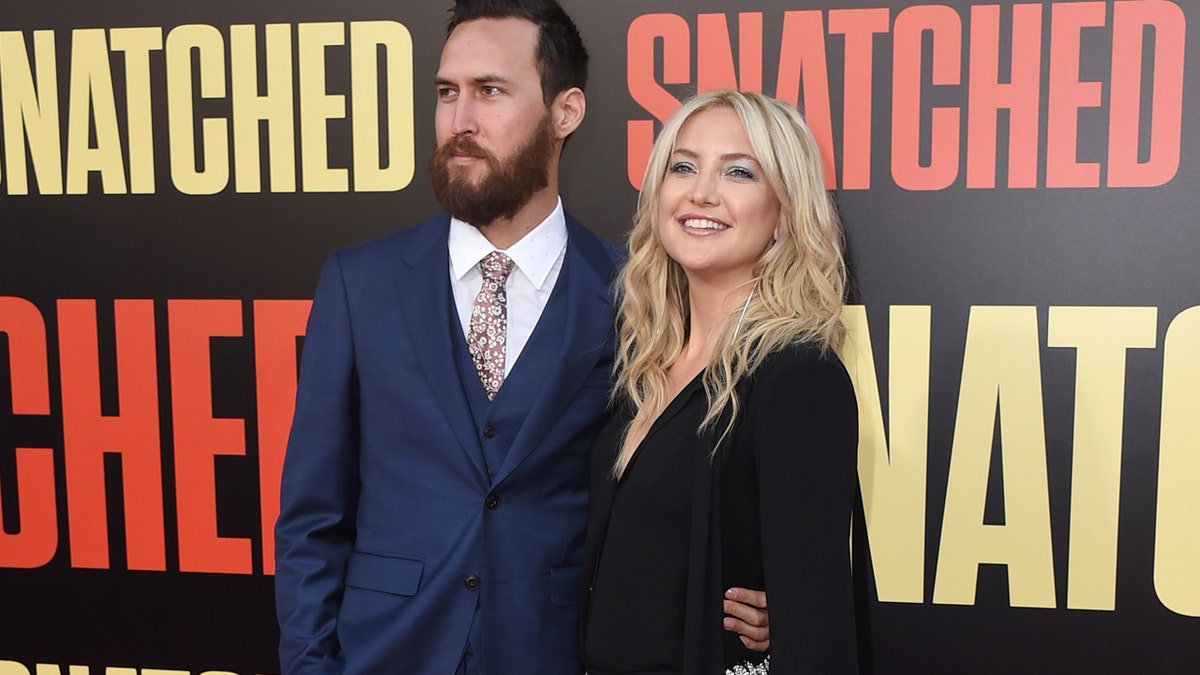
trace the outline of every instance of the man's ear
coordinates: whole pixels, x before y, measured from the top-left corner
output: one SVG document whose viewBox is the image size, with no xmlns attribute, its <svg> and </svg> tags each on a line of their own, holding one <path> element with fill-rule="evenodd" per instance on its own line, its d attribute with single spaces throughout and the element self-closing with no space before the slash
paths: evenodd
<svg viewBox="0 0 1200 675">
<path fill-rule="evenodd" d="M 555 139 L 564 139 L 579 127 L 585 115 L 586 105 L 586 99 L 583 91 L 577 87 L 571 87 L 559 93 L 551 104 L 553 131 Z"/>
</svg>

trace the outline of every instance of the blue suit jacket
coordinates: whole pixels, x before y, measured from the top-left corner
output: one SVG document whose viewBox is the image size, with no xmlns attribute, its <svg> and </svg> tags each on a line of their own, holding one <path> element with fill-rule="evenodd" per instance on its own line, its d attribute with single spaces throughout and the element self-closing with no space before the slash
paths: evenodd
<svg viewBox="0 0 1200 675">
<path fill-rule="evenodd" d="M 295 415 L 284 466 L 280 515 L 276 527 L 276 590 L 283 672 L 453 674 L 469 636 L 483 675 L 581 672 L 577 640 L 579 573 L 586 516 L 588 453 L 605 415 L 613 351 L 611 283 L 618 259 L 617 250 L 567 216 L 568 246 L 560 276 L 539 324 L 488 411 L 497 418 L 484 429 L 472 413 L 469 387 L 483 385 L 461 379 L 458 359 L 465 344 L 451 300 L 447 244 L 449 218 L 443 213 L 415 227 L 333 254 L 321 275 L 305 339 Z"/>
</svg>

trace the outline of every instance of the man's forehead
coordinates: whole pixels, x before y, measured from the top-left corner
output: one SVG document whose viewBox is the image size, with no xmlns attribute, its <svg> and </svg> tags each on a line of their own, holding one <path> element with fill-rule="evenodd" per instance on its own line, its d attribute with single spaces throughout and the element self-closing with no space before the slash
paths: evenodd
<svg viewBox="0 0 1200 675">
<path fill-rule="evenodd" d="M 536 50 L 538 38 L 538 28 L 536 24 L 521 18 L 506 17 L 473 19 L 458 25 L 448 36 L 442 51 L 440 71 L 446 67 L 461 63 L 474 66 L 476 61 L 486 60 L 490 71 L 527 68 L 536 69 Z"/>
</svg>

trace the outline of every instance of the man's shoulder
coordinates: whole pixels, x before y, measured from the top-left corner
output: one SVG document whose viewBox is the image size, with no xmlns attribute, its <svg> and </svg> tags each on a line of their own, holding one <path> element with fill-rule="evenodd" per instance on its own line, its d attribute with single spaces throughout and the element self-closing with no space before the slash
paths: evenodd
<svg viewBox="0 0 1200 675">
<path fill-rule="evenodd" d="M 586 256 L 592 257 L 604 267 L 611 268 L 619 266 L 623 261 L 624 257 L 623 250 L 606 239 L 589 229 L 568 213 L 566 218 L 569 241 L 573 242 L 579 246 Z"/>
<path fill-rule="evenodd" d="M 443 212 L 412 226 L 337 250 L 334 254 L 344 264 L 369 264 L 373 262 L 385 261 L 394 262 L 397 258 L 410 259 L 418 259 L 427 254 L 440 239 L 444 246 L 449 226 L 449 216 Z"/>
</svg>

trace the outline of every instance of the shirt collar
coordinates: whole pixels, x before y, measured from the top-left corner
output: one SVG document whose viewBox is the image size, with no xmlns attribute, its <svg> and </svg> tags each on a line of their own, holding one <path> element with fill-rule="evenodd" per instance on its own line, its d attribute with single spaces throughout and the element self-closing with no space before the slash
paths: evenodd
<svg viewBox="0 0 1200 675">
<path fill-rule="evenodd" d="M 504 252 L 514 261 L 516 267 L 540 290 L 552 268 L 566 245 L 567 237 L 565 216 L 560 197 L 553 211 L 537 226 Z M 497 249 L 477 228 L 459 219 L 451 217 L 448 244 L 452 275 L 459 281 L 486 256 Z"/>
</svg>

